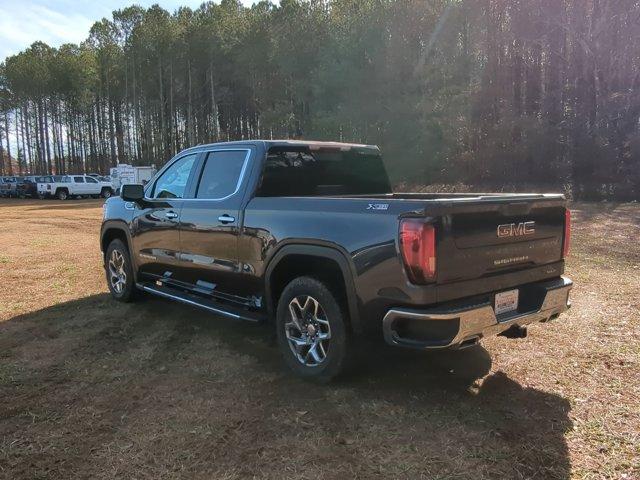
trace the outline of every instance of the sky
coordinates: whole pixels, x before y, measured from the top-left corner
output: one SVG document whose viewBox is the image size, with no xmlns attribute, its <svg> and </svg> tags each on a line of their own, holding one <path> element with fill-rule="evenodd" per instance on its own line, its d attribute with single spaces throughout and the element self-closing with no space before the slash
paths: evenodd
<svg viewBox="0 0 640 480">
<path fill-rule="evenodd" d="M 78 43 L 87 38 L 91 25 L 104 17 L 110 18 L 112 11 L 135 4 L 147 7 L 157 3 L 171 13 L 180 6 L 198 7 L 204 0 L 89 0 L 83 1 L 75 0 L 0 0 L 0 63 L 8 56 L 15 54 L 31 45 L 34 41 L 41 40 L 53 47 L 66 43 Z M 241 0 L 246 5 L 251 5 L 254 0 Z"/>
</svg>

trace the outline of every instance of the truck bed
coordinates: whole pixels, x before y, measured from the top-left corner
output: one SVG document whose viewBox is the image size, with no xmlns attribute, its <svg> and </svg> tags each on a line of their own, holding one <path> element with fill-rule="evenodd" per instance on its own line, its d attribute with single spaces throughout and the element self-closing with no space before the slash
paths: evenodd
<svg viewBox="0 0 640 480">
<path fill-rule="evenodd" d="M 344 249 L 354 263 L 359 284 L 375 289 L 364 295 L 373 297 L 382 291 L 409 304 L 425 304 L 448 300 L 518 284 L 524 279 L 532 281 L 560 276 L 563 271 L 562 255 L 566 200 L 562 194 L 441 194 L 395 193 L 383 195 L 367 195 L 255 198 L 250 201 L 245 212 L 245 232 L 269 224 L 274 245 L 303 240 L 313 241 L 320 238 L 327 243 Z M 412 285 L 407 279 L 399 253 L 398 236 L 399 221 L 404 218 L 420 218 L 435 224 L 437 235 L 437 275 L 432 285 Z M 499 225 L 518 225 L 534 221 L 533 231 L 523 235 L 498 237 Z"/>
</svg>

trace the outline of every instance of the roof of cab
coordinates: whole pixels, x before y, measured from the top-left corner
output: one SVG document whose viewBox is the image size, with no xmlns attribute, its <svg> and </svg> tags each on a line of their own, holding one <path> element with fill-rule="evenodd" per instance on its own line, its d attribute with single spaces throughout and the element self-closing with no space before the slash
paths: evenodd
<svg viewBox="0 0 640 480">
<path fill-rule="evenodd" d="M 221 142 L 199 145 L 186 149 L 185 151 L 206 149 L 211 147 L 230 146 L 240 146 L 250 144 L 262 143 L 268 149 L 275 147 L 294 147 L 307 146 L 311 148 L 334 148 L 341 149 L 362 148 L 380 150 L 376 145 L 370 145 L 350 143 L 323 141 L 293 140 L 263 140 L 257 139 L 255 140 L 248 140 Z"/>
</svg>

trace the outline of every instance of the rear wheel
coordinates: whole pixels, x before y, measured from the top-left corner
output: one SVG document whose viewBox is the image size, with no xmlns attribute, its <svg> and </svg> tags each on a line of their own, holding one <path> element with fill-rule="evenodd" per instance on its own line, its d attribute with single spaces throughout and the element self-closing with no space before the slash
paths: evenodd
<svg viewBox="0 0 640 480">
<path fill-rule="evenodd" d="M 106 267 L 106 276 L 108 287 L 113 298 L 122 302 L 128 302 L 133 300 L 135 293 L 135 287 L 133 275 L 133 270 L 128 249 L 124 243 L 119 239 L 115 239 L 110 243 L 106 253 L 105 261 Z"/>
<path fill-rule="evenodd" d="M 322 282 L 310 277 L 298 277 L 286 286 L 278 302 L 276 323 L 279 347 L 286 363 L 298 376 L 326 383 L 342 373 L 347 362 L 348 349 L 347 316 L 343 308 L 334 295 Z"/>
<path fill-rule="evenodd" d="M 103 198 L 107 199 L 111 197 L 112 195 L 112 190 L 109 188 L 105 188 L 103 189 L 101 194 Z"/>
</svg>

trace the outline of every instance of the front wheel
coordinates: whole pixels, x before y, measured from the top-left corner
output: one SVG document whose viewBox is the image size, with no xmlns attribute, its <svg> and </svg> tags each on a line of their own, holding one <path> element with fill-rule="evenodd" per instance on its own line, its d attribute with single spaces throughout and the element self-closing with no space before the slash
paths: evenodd
<svg viewBox="0 0 640 480">
<path fill-rule="evenodd" d="M 59 190 L 57 193 L 57 197 L 60 201 L 64 201 L 67 200 L 68 196 L 68 194 L 66 190 Z"/>
<path fill-rule="evenodd" d="M 124 243 L 119 239 L 115 239 L 109 245 L 106 253 L 105 262 L 106 277 L 109 290 L 114 299 L 121 302 L 129 302 L 134 299 L 135 291 L 135 287 L 132 266 L 128 249 Z"/>
<path fill-rule="evenodd" d="M 330 290 L 321 281 L 308 277 L 300 277 L 295 279 L 286 286 L 278 302 L 276 323 L 279 348 L 288 366 L 301 377 L 322 382 L 328 382 L 343 372 L 347 362 L 348 348 L 347 316 L 343 307 Z"/>
</svg>

